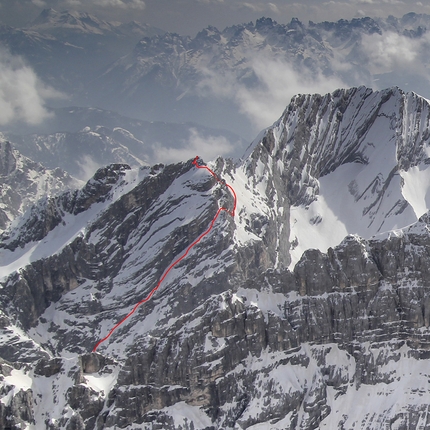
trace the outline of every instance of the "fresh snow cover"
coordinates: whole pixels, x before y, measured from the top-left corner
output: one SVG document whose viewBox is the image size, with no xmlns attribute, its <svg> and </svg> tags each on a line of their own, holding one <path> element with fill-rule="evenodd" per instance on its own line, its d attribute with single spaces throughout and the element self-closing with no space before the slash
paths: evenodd
<svg viewBox="0 0 430 430">
<path fill-rule="evenodd" d="M 293 243 L 297 237 L 299 245 L 291 250 L 292 260 L 292 268 L 306 250 L 312 248 L 326 252 L 329 247 L 335 246 L 341 242 L 343 238 L 350 234 L 357 234 L 362 237 L 369 238 L 387 230 L 391 231 L 413 223 L 418 219 L 417 208 L 419 204 L 424 205 L 417 197 L 405 190 L 406 184 L 402 189 L 399 175 L 395 175 L 392 181 L 392 189 L 386 195 L 378 209 L 377 216 L 372 220 L 367 216 L 363 216 L 366 210 L 370 196 L 366 198 L 365 194 L 358 202 L 355 197 L 359 192 L 350 193 L 352 188 L 364 190 L 369 186 L 369 182 L 378 175 L 372 170 L 385 160 L 374 159 L 371 166 L 364 166 L 357 163 L 340 166 L 332 173 L 319 179 L 320 190 L 317 199 L 308 206 L 296 206 L 291 208 L 291 234 L 290 238 Z M 403 197 L 410 204 L 401 215 L 390 221 L 390 212 Z M 412 183 L 409 179 L 406 183 L 410 187 Z"/>
<path fill-rule="evenodd" d="M 320 423 L 319 428 L 336 429 L 342 422 L 345 428 L 352 428 L 359 423 L 359 428 L 375 428 L 374 416 L 381 416 L 381 411 L 389 411 L 392 416 L 403 413 L 407 413 L 407 407 L 411 404 L 424 406 L 422 419 L 425 424 L 425 416 L 428 402 L 426 394 L 430 388 L 430 374 L 425 360 L 417 360 L 409 355 L 410 348 L 405 345 L 399 350 L 401 356 L 398 361 L 390 360 L 387 366 L 380 371 L 394 376 L 389 384 L 379 383 L 372 385 L 362 384 L 354 388 L 355 360 L 345 351 L 340 350 L 337 344 L 317 345 L 302 344 L 301 351 L 308 357 L 318 357 L 318 350 L 329 350 L 325 357 L 326 365 L 331 366 L 345 379 L 349 380 L 349 386 L 345 393 L 334 390 L 328 385 L 327 405 L 330 409 L 330 414 Z M 306 367 L 300 364 L 281 364 L 283 359 L 288 358 L 288 353 L 264 351 L 260 357 L 249 356 L 246 362 L 242 365 L 237 366 L 235 373 L 253 373 L 257 375 L 256 385 L 261 387 L 261 391 L 267 391 L 266 385 L 270 383 L 271 404 L 281 401 L 284 396 L 292 395 L 295 391 L 301 392 L 305 386 L 311 395 L 313 384 L 324 377 L 320 372 L 316 359 L 312 359 Z M 243 413 L 239 422 L 249 417 L 257 418 L 265 409 L 264 398 L 260 399 L 257 397 L 252 399 Z M 269 429 L 284 429 L 291 424 L 291 417 L 287 415 L 284 419 L 271 421 Z M 384 352 L 384 347 L 372 347 L 368 346 L 368 351 L 376 357 Z M 254 430 L 260 430 L 268 428 L 268 422 L 262 422 L 246 428 Z M 301 409 L 297 426 L 303 425 L 307 414 Z"/>
<path fill-rule="evenodd" d="M 329 429 L 336 428 L 339 422 L 343 422 L 346 428 L 352 428 L 355 423 L 360 423 L 360 428 L 374 428 L 375 424 L 373 418 L 381 414 L 381 411 L 390 411 L 391 416 L 399 415 L 399 425 L 402 414 L 407 413 L 407 405 L 423 406 L 422 424 L 426 422 L 427 407 L 428 403 L 427 394 L 430 389 L 430 374 L 426 360 L 417 360 L 409 356 L 409 348 L 405 345 L 398 351 L 402 354 L 400 360 L 396 362 L 390 360 L 386 372 L 397 376 L 389 384 L 379 383 L 370 386 L 363 384 L 354 390 L 347 390 L 345 395 L 337 396 L 331 396 L 331 413 L 320 424 L 320 428 Z M 374 348 L 374 354 L 381 352 Z M 357 399 L 364 399 L 358 403 Z"/>
<path fill-rule="evenodd" d="M 23 267 L 33 262 L 58 253 L 68 244 L 79 235 L 83 235 L 88 224 L 106 207 L 105 203 L 93 204 L 89 210 L 77 215 L 66 214 L 63 220 L 65 225 L 60 225 L 47 234 L 41 241 L 28 243 L 24 248 L 19 248 L 13 251 L 3 249 L 0 253 L 0 278 L 4 278 Z"/>
<path fill-rule="evenodd" d="M 365 238 L 400 228 L 413 223 L 430 208 L 430 198 L 427 193 L 430 176 L 427 161 L 430 151 L 428 132 L 429 102 L 412 93 L 404 94 L 397 88 L 380 92 L 371 92 L 364 88 L 358 88 L 349 98 L 346 106 L 341 115 L 329 121 L 330 110 L 341 96 L 325 96 L 319 101 L 311 96 L 306 96 L 310 107 L 314 104 L 319 107 L 315 122 L 310 129 L 309 141 L 303 142 L 298 158 L 302 161 L 310 155 L 311 160 L 303 166 L 298 184 L 310 203 L 293 203 L 290 208 L 290 235 L 291 270 L 306 250 L 312 248 L 326 252 L 329 247 L 337 246 L 347 234 L 357 234 Z M 264 131 L 267 136 L 270 129 L 275 143 L 270 154 L 280 173 L 285 169 L 285 154 L 292 157 L 293 145 L 299 125 L 298 110 L 287 111 L 271 128 Z M 356 158 L 343 163 L 317 177 L 312 177 L 310 173 L 314 163 L 336 162 L 335 156 L 342 157 L 347 148 L 354 148 Z M 261 179 L 261 188 L 252 191 L 264 196 L 264 173 L 257 167 L 256 173 Z M 405 157 L 402 153 L 404 147 L 409 149 L 411 166 L 405 169 Z M 262 139 L 261 135 L 258 141 L 254 141 L 253 146 L 261 145 Z M 335 123 L 341 121 L 336 132 Z M 283 153 L 278 154 L 281 144 Z M 360 131 L 360 140 L 356 137 Z M 303 114 L 308 115 L 309 109 Z"/>
<path fill-rule="evenodd" d="M 278 293 L 274 293 L 270 291 L 266 290 L 259 291 L 255 289 L 245 288 L 240 287 L 235 294 L 235 297 L 239 300 L 243 302 L 244 301 L 249 304 L 253 307 L 257 308 L 262 311 L 266 319 L 269 312 L 270 312 L 276 315 L 283 316 L 282 306 L 286 298 L 285 294 Z"/>
<path fill-rule="evenodd" d="M 12 385 L 17 389 L 26 391 L 27 389 L 31 389 L 32 385 L 32 380 L 24 370 L 20 369 L 13 369 L 10 376 L 6 376 L 5 375 L 4 380 L 7 384 Z"/>
<path fill-rule="evenodd" d="M 63 416 L 65 411 L 73 412 L 72 408 L 68 404 L 68 391 L 73 384 L 73 381 L 69 375 L 78 370 L 78 357 L 71 358 L 62 360 L 62 371 L 55 375 L 50 377 L 39 376 L 33 378 L 33 383 L 32 388 L 35 400 L 36 399 L 34 408 L 35 412 L 35 425 L 31 425 L 30 429 L 37 430 L 38 423 L 44 423 L 47 419 L 55 426 Z"/>
<path fill-rule="evenodd" d="M 129 236 L 124 251 L 128 256 L 122 265 L 122 269 L 111 282 L 117 287 L 105 292 L 101 298 L 95 298 L 99 293 L 96 282 L 88 281 L 66 294 L 56 303 L 51 303 L 42 316 L 47 322 L 40 322 L 37 327 L 30 330 L 33 336 L 45 345 L 50 345 L 53 340 L 44 336 L 52 323 L 59 327 L 71 324 L 82 333 L 88 333 L 88 337 L 93 336 L 88 327 L 95 327 L 101 338 L 107 334 L 114 324 L 127 314 L 131 309 L 130 302 L 136 303 L 146 297 L 158 282 L 159 276 L 153 267 L 152 261 L 156 263 L 165 241 L 174 230 L 186 226 L 196 218 L 206 215 L 213 202 L 213 193 L 221 189 L 226 197 L 228 192 L 219 184 L 207 192 L 196 191 L 196 185 L 209 178 L 208 172 L 193 168 L 173 181 L 170 187 L 149 207 L 141 221 L 141 226 L 133 230 Z M 122 332 L 120 337 L 113 335 L 103 346 L 103 352 L 124 358 L 127 354 L 123 344 L 133 344 L 134 340 L 152 331 L 157 325 L 169 326 L 175 323 L 176 319 L 169 316 L 176 305 L 167 293 L 178 287 L 178 283 L 193 286 L 204 279 L 208 279 L 216 273 L 229 265 L 230 248 L 217 255 L 204 259 L 189 272 L 186 264 L 175 266 L 170 272 L 151 301 L 153 307 L 151 313 L 142 319 L 141 313 L 137 312 L 126 322 L 134 328 L 128 332 Z M 94 204 L 84 215 L 80 223 L 78 214 L 74 225 L 65 216 L 66 226 L 56 227 L 42 242 L 50 243 L 56 232 L 60 233 L 60 244 L 54 248 L 58 252 L 78 234 L 84 235 L 90 243 L 97 243 L 104 229 L 92 231 L 91 235 L 86 233 L 87 227 L 105 208 L 139 183 L 143 176 L 137 170 L 126 171 L 125 183 L 113 192 L 109 203 Z M 96 301 L 101 304 L 105 316 L 100 323 L 95 324 L 93 316 L 81 315 L 79 319 L 70 314 L 69 305 L 78 301 L 86 304 Z M 202 242 L 191 249 L 184 262 L 194 260 L 200 249 L 205 249 L 212 236 L 224 235 L 225 224 L 232 215 L 222 212 L 209 235 L 203 238 Z M 14 262 L 15 267 L 25 263 L 26 253 L 20 260 Z M 13 268 L 11 264 L 3 269 L 6 274 Z M 139 272 L 139 268 L 147 266 L 150 271 Z M 180 256 L 175 254 L 172 262 Z M 38 249 L 37 256 L 41 255 Z"/>
<path fill-rule="evenodd" d="M 107 395 L 111 390 L 115 384 L 117 380 L 120 369 L 121 368 L 117 367 L 112 369 L 111 373 L 105 373 L 101 376 L 99 373 L 87 374 L 84 376 L 87 385 L 97 392 L 102 392 L 103 395 Z"/>
<path fill-rule="evenodd" d="M 4 158 L 5 166 L 9 166 L 9 171 L 4 173 L 1 181 L 0 196 L 0 210 L 7 216 L 6 229 L 11 223 L 13 226 L 13 220 L 24 213 L 28 208 L 47 195 L 57 195 L 66 190 L 78 188 L 84 186 L 83 182 L 70 176 L 65 172 L 59 169 L 49 169 L 40 164 L 35 162 L 24 156 L 9 143 L 0 132 L 0 159 Z M 1 226 L 0 231 L 4 229 Z"/>
<path fill-rule="evenodd" d="M 265 190 L 263 181 L 256 186 L 252 183 L 252 179 L 247 176 L 243 169 L 237 169 L 233 177 L 226 179 L 230 185 L 234 188 L 237 196 L 237 204 L 235 216 L 235 221 L 236 227 L 234 235 L 234 242 L 240 245 L 242 245 L 251 240 L 259 240 L 258 236 L 247 228 L 247 222 L 249 219 L 251 214 L 263 214 L 268 212 L 267 203 L 267 199 L 264 192 Z"/>
</svg>

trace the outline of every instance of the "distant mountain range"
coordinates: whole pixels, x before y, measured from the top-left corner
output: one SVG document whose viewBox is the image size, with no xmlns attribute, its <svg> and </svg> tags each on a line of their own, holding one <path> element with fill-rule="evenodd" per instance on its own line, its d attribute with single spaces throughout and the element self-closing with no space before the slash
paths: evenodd
<svg viewBox="0 0 430 430">
<path fill-rule="evenodd" d="M 280 24 L 269 18 L 262 18 L 253 23 L 237 25 L 220 30 L 210 26 L 193 37 L 183 36 L 136 23 L 123 24 L 107 22 L 85 13 L 57 12 L 49 8 L 24 30 L 2 26 L 0 30 L 0 43 L 9 48 L 12 53 L 22 55 L 44 81 L 68 95 L 68 100 L 57 101 L 64 106 L 69 105 L 99 107 L 141 120 L 184 123 L 189 122 L 198 123 L 213 128 L 227 129 L 249 140 L 263 127 L 270 125 L 296 92 L 309 92 L 319 85 L 323 90 L 365 84 L 382 88 L 398 85 L 426 96 L 428 92 L 426 42 L 427 28 L 430 28 L 430 15 L 410 13 L 401 18 L 341 20 L 337 22 L 303 23 L 296 19 L 287 24 Z M 394 49 L 381 49 L 386 43 Z"/>
<path fill-rule="evenodd" d="M 42 80 L 68 96 L 71 104 L 78 100 L 82 103 L 88 102 L 85 95 L 94 80 L 113 62 L 130 50 L 143 36 L 152 36 L 164 33 L 160 30 L 134 22 L 126 24 L 106 22 L 86 13 L 66 12 L 57 12 L 52 9 L 45 9 L 34 22 L 25 28 L 14 28 L 6 26 L 0 26 L 0 43 L 8 48 L 12 54 L 20 55 L 31 65 Z"/>
<path fill-rule="evenodd" d="M 50 109 L 51 116 L 38 126 L 33 126 L 32 134 L 19 134 L 20 127 L 16 128 L 15 133 L 7 132 L 0 134 L 24 155 L 52 169 L 58 167 L 81 179 L 87 179 L 92 176 L 97 168 L 112 163 L 126 163 L 133 167 L 159 162 L 171 162 L 175 156 L 191 157 L 198 150 L 216 156 L 218 150 L 237 158 L 243 154 L 243 149 L 246 145 L 246 141 L 228 130 L 213 129 L 194 123 L 176 123 L 144 121 L 126 117 L 114 112 L 96 108 L 70 107 Z M 210 147 L 211 142 L 215 144 L 214 148 Z"/>
</svg>

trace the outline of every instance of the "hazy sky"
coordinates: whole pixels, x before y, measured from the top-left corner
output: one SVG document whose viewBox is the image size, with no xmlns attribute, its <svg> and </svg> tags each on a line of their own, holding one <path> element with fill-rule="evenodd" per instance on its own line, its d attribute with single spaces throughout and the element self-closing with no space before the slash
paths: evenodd
<svg viewBox="0 0 430 430">
<path fill-rule="evenodd" d="M 76 10 L 89 12 L 108 20 L 128 21 L 135 20 L 153 25 L 169 31 L 173 31 L 183 34 L 193 35 L 201 29 L 209 25 L 214 25 L 222 29 L 226 26 L 239 23 L 254 21 L 261 16 L 268 16 L 281 23 L 288 23 L 294 16 L 305 22 L 309 20 L 317 22 L 328 20 L 349 19 L 362 16 L 378 16 L 385 17 L 391 14 L 399 17 L 408 12 L 425 13 L 430 14 L 430 5 L 427 0 L 423 1 L 381 0 L 332 0 L 328 1 L 308 0 L 272 0 L 271 2 L 259 0 L 105 0 L 0 0 L 0 22 L 14 26 L 21 26 L 35 18 L 43 8 L 51 7 L 57 10 Z"/>
</svg>

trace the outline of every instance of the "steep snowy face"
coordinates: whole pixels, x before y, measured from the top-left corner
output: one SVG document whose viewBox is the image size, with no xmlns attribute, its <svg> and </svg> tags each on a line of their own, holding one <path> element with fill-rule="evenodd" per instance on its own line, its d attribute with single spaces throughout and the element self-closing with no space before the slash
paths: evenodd
<svg viewBox="0 0 430 430">
<path fill-rule="evenodd" d="M 428 163 L 430 147 L 429 124 L 430 113 L 428 101 L 413 93 L 404 94 L 398 87 L 379 92 L 361 87 L 348 90 L 340 90 L 324 96 L 314 95 L 300 95 L 293 98 L 280 120 L 255 142 L 251 160 L 260 152 L 265 154 L 256 163 L 261 163 L 281 177 L 290 207 L 290 240 L 292 264 L 298 261 L 304 250 L 311 248 L 325 250 L 337 244 L 348 234 L 358 234 L 366 239 L 376 234 L 405 226 L 416 221 L 430 207 L 427 195 L 429 174 Z M 252 163 L 247 159 L 245 167 Z"/>
<path fill-rule="evenodd" d="M 102 169 L 79 191 L 40 201 L 3 240 L 1 258 L 3 265 L 1 273 L 7 287 L 27 289 L 32 297 L 25 312 L 18 311 L 23 325 L 29 329 L 46 310 L 50 317 L 34 332 L 38 338 L 55 326 L 60 332 L 65 323 L 75 339 L 74 345 L 61 336 L 51 338 L 48 343 L 57 350 L 91 350 L 97 338 L 105 336 L 108 329 L 134 304 L 148 294 L 166 269 L 201 233 L 207 230 L 220 205 L 233 209 L 233 197 L 210 176 L 193 167 L 190 163 L 133 170 L 121 165 L 114 165 L 107 169 Z M 108 346 L 121 355 L 127 344 L 133 343 L 134 337 L 152 330 L 151 321 L 156 318 L 158 327 L 162 321 L 171 325 L 174 317 L 189 311 L 209 294 L 223 291 L 230 272 L 234 269 L 238 278 L 245 277 L 233 263 L 233 244 L 231 240 L 234 221 L 221 214 L 210 234 L 205 238 L 206 246 L 197 245 L 180 265 L 174 268 L 165 281 L 156 301 L 143 309 L 145 315 L 153 314 L 138 331 L 119 331 L 120 337 L 113 336 Z M 71 254 L 76 254 L 76 262 L 68 269 L 44 279 L 39 278 L 40 264 L 55 267 L 62 260 L 66 261 Z M 39 298 L 47 293 L 55 301 L 69 290 L 69 295 L 49 309 L 50 301 Z M 252 261 L 244 261 L 243 267 L 252 266 Z M 131 318 L 129 329 L 135 325 L 136 320 Z M 17 270 L 21 274 L 15 279 Z M 187 300 L 190 295 L 195 299 Z"/>
</svg>

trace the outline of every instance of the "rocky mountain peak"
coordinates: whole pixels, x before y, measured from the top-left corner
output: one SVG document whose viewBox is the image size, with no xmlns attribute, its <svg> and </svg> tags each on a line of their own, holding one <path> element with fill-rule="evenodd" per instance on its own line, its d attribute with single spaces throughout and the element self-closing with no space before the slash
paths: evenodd
<svg viewBox="0 0 430 430">
<path fill-rule="evenodd" d="M 427 101 L 413 93 L 405 93 L 396 87 L 377 92 L 364 87 L 340 90 L 326 95 L 299 95 L 294 97 L 279 121 L 271 127 L 256 141 L 246 162 L 248 170 L 253 176 L 257 171 L 261 181 L 270 173 L 270 178 L 279 175 L 284 186 L 283 192 L 288 198 L 291 213 L 290 221 L 293 262 L 298 260 L 304 249 L 312 247 L 324 250 L 337 243 L 348 234 L 357 234 L 366 238 L 414 222 L 427 210 L 428 206 L 425 193 L 417 193 L 415 187 L 426 182 L 429 145 L 430 109 Z M 349 216 L 344 218 L 346 201 L 351 210 Z M 332 231 L 332 241 L 327 242 L 327 231 Z M 321 237 L 318 231 L 325 231 Z"/>
<path fill-rule="evenodd" d="M 270 18 L 263 17 L 258 19 L 257 18 L 255 25 L 255 29 L 258 31 L 268 31 L 272 29 L 278 25 L 276 21 L 275 21 Z"/>
<path fill-rule="evenodd" d="M 127 170 L 131 170 L 129 166 L 124 164 L 114 164 L 98 169 L 94 175 L 82 188 L 71 191 L 66 191 L 58 195 L 47 195 L 42 198 L 33 206 L 29 210 L 17 223 L 12 232 L 6 231 L 2 238 L 2 247 L 12 250 L 14 250 L 18 247 L 23 247 L 28 243 L 35 240 L 41 240 L 47 236 L 50 232 L 63 222 L 66 215 L 76 215 L 88 210 L 93 204 L 102 204 L 107 200 L 113 198 L 112 194 L 116 188 L 120 188 L 123 184 L 122 180 Z"/>
<path fill-rule="evenodd" d="M 292 18 L 290 22 L 287 26 L 288 29 L 291 30 L 295 30 L 304 31 L 305 29 L 305 25 L 297 18 Z"/>
<path fill-rule="evenodd" d="M 210 26 L 198 33 L 195 38 L 191 41 L 190 46 L 194 49 L 203 49 L 206 47 L 210 49 L 213 44 L 218 44 L 221 40 L 221 33 L 216 27 Z"/>
</svg>

